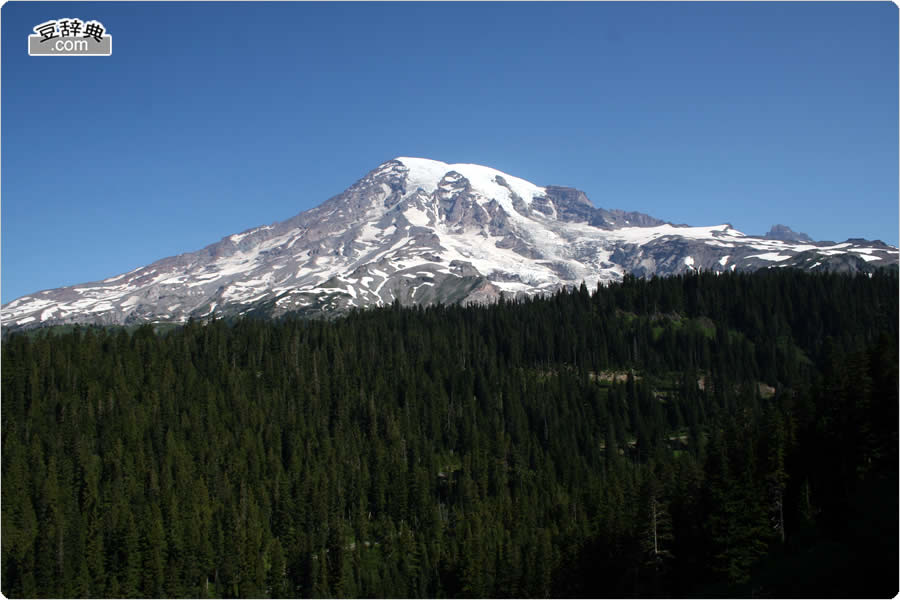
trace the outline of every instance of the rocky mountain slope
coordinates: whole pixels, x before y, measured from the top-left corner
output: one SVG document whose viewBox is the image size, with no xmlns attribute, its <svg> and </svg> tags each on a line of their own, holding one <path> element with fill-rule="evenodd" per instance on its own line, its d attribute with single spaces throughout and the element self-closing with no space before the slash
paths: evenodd
<svg viewBox="0 0 900 600">
<path fill-rule="evenodd" d="M 881 242 L 851 239 L 841 243 L 817 243 L 785 226 L 776 226 L 764 237 L 748 236 L 726 224 L 698 227 L 670 224 L 641 213 L 596 208 L 580 190 L 555 186 L 542 187 L 484 166 L 402 157 L 384 163 L 337 196 L 286 221 L 243 231 L 195 252 L 170 257 L 102 281 L 38 292 L 12 301 L 0 310 L 3 327 L 15 328 L 78 322 L 112 324 L 151 322 L 184 322 L 188 319 L 254 313 L 276 316 L 293 310 L 311 314 L 392 303 L 491 302 L 500 297 L 543 293 L 584 281 L 589 285 L 620 279 L 626 272 L 642 276 L 675 274 L 697 269 L 720 271 L 781 267 L 858 272 L 898 264 L 898 249 Z"/>
</svg>

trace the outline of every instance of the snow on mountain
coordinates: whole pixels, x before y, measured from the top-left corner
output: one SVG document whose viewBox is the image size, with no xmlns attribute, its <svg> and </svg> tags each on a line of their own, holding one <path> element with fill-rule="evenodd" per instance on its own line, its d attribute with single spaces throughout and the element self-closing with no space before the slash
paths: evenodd
<svg viewBox="0 0 900 600">
<path fill-rule="evenodd" d="M 12 301 L 0 311 L 4 328 L 80 322 L 123 324 L 146 322 L 183 322 L 190 318 L 254 313 L 276 315 L 294 311 L 310 314 L 392 303 L 417 304 L 494 301 L 502 294 L 531 295 L 585 282 L 589 285 L 621 279 L 627 271 L 641 276 L 673 274 L 696 270 L 727 271 L 789 266 L 820 270 L 868 271 L 881 266 L 897 266 L 898 249 L 882 243 L 855 239 L 839 244 L 815 242 L 780 225 L 779 236 L 749 237 L 726 224 L 703 227 L 677 226 L 640 213 L 597 208 L 577 189 L 554 186 L 542 187 L 482 165 L 445 163 L 429 159 L 400 157 L 380 165 L 341 194 L 290 219 L 231 235 L 201 250 L 176 256 L 97 282 L 38 292 Z"/>
</svg>

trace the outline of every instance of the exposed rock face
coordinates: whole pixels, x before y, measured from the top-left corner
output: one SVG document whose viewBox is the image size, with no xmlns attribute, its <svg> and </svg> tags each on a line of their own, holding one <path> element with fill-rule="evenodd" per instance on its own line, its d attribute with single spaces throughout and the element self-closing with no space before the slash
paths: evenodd
<svg viewBox="0 0 900 600">
<path fill-rule="evenodd" d="M 642 276 L 675 274 L 698 269 L 721 271 L 791 266 L 813 270 L 868 271 L 884 266 L 897 267 L 898 250 L 883 243 L 855 239 L 839 244 L 813 241 L 780 225 L 764 237 L 749 237 L 726 224 L 708 227 L 673 225 L 641 213 L 595 208 L 584 193 L 574 188 L 537 185 L 480 165 L 452 165 L 425 159 L 399 158 L 380 165 L 341 194 L 286 221 L 233 234 L 201 250 L 169 258 L 102 281 L 39 292 L 8 303 L 1 312 L 4 328 L 81 322 L 112 324 L 151 322 L 183 322 L 190 318 L 244 314 L 277 315 L 294 311 L 310 315 L 398 301 L 403 304 L 491 302 L 502 296 L 533 295 L 586 282 L 588 286 L 620 279 L 627 271 Z"/>
<path fill-rule="evenodd" d="M 765 238 L 792 242 L 811 242 L 813 241 L 807 234 L 793 231 L 790 227 L 780 224 L 776 224 L 771 227 L 769 232 L 765 236 Z"/>
</svg>

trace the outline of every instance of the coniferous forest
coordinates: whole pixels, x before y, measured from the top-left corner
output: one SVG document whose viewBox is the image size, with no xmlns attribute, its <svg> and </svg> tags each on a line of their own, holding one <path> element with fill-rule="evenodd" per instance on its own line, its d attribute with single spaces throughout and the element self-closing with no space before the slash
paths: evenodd
<svg viewBox="0 0 900 600">
<path fill-rule="evenodd" d="M 330 320 L 283 319 L 194 322 L 169 330 L 83 327 L 6 335 L 2 345 L 2 592 L 10 597 L 889 597 L 898 593 L 898 280 L 896 272 L 854 276 L 774 269 L 750 274 L 701 274 L 645 280 L 627 276 L 622 283 L 488 306 L 373 309 Z"/>
</svg>

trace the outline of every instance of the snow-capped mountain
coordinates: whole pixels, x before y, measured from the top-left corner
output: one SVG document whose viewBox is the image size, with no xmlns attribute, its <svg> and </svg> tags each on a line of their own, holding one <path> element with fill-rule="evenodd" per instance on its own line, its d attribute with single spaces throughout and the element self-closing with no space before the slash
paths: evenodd
<svg viewBox="0 0 900 600">
<path fill-rule="evenodd" d="M 337 196 L 286 221 L 234 234 L 201 250 L 168 258 L 101 281 L 39 292 L 9 302 L 0 313 L 5 328 L 80 322 L 119 324 L 146 322 L 184 322 L 188 319 L 253 312 L 276 315 L 292 311 L 311 313 L 392 303 L 489 302 L 505 295 L 549 293 L 558 287 L 618 280 L 627 272 L 640 276 L 674 274 L 697 269 L 720 271 L 792 266 L 815 270 L 865 271 L 898 264 L 898 248 L 854 238 L 841 243 L 817 243 L 780 225 L 764 237 L 748 236 L 726 224 L 698 228 L 671 224 L 640 213 L 595 208 L 584 193 L 572 188 L 536 185 L 488 167 L 403 157 L 384 163 Z"/>
</svg>

